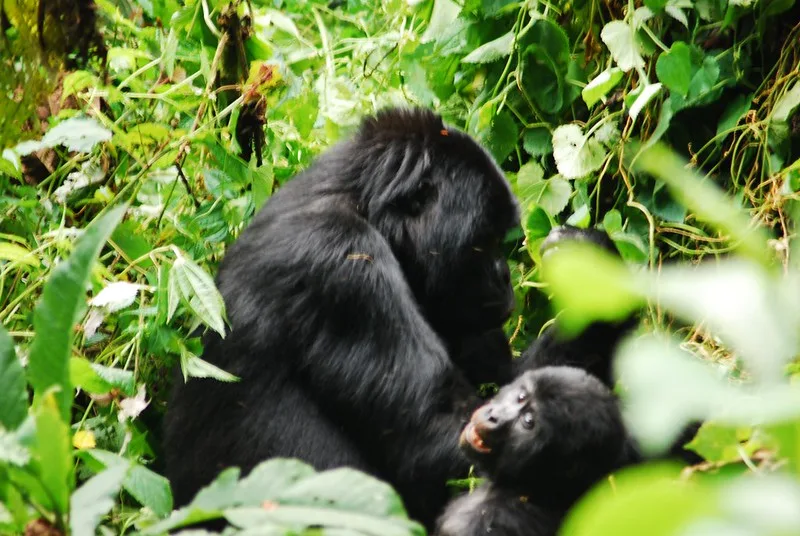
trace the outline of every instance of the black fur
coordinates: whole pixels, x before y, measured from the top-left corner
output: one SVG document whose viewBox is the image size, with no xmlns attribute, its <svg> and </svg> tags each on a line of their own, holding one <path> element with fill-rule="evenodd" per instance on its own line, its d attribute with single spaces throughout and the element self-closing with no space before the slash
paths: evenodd
<svg viewBox="0 0 800 536">
<path fill-rule="evenodd" d="M 456 499 L 449 505 L 437 524 L 437 535 L 442 536 L 554 536 L 565 514 L 578 498 L 605 475 L 635 460 L 635 454 L 630 451 L 627 435 L 615 397 L 598 379 L 580 369 L 569 367 L 546 367 L 527 372 L 505 387 L 488 403 L 476 411 L 461 436 L 461 445 L 489 480 L 472 493 Z"/>
<path fill-rule="evenodd" d="M 276 456 L 301 458 L 319 470 L 348 465 L 388 480 L 399 491 L 412 517 L 430 525 L 447 500 L 446 479 L 465 475 L 470 465 L 457 446 L 458 432 L 476 405 L 474 381 L 508 373 L 463 351 L 465 341 L 476 333 L 493 332 L 503 325 L 514 305 L 508 269 L 499 247 L 508 229 L 518 224 L 518 211 L 507 181 L 489 155 L 465 134 L 445 126 L 437 115 L 423 110 L 389 110 L 365 120 L 356 135 L 320 156 L 313 166 L 278 190 L 227 253 L 217 278 L 232 329 L 225 338 L 208 335 L 203 358 L 242 378 L 237 385 L 199 379 L 176 383 L 165 421 L 167 467 L 177 504 L 183 504 L 225 466 L 239 466 L 246 472 L 261 460 Z M 465 363 L 464 371 L 454 361 Z"/>
</svg>

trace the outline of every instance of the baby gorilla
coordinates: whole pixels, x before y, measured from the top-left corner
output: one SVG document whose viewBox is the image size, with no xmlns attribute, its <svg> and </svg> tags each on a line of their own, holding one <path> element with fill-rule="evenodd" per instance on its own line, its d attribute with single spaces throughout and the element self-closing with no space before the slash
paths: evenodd
<svg viewBox="0 0 800 536">
<path fill-rule="evenodd" d="M 438 536 L 467 536 L 491 534 L 497 536 L 555 536 L 565 514 L 578 498 L 607 474 L 631 461 L 627 433 L 614 395 L 597 379 L 583 370 L 563 365 L 528 371 L 500 390 L 495 397 L 476 411 L 460 436 L 461 447 L 487 478 L 488 482 L 473 492 L 452 501 L 438 521 Z"/>
</svg>

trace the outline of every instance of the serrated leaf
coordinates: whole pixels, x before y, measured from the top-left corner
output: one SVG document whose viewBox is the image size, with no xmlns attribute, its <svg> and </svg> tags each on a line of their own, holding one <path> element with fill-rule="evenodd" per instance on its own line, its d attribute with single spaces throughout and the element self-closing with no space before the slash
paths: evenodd
<svg viewBox="0 0 800 536">
<path fill-rule="evenodd" d="M 546 128 L 540 127 L 527 130 L 523 137 L 523 147 L 526 152 L 532 156 L 541 156 L 551 154 L 553 150 L 552 145 L 552 133 Z"/>
<path fill-rule="evenodd" d="M 196 264 L 184 257 L 179 257 L 175 262 L 170 273 L 170 282 L 174 279 L 183 301 L 201 321 L 219 333 L 221 336 L 225 337 L 225 327 L 223 318 L 224 310 L 224 302 L 211 277 Z"/>
<path fill-rule="evenodd" d="M 691 53 L 689 47 L 684 43 L 680 41 L 676 41 L 668 51 L 660 55 L 656 64 L 656 71 L 658 78 L 670 91 L 675 92 L 684 97 L 687 96 L 692 78 L 692 70 Z"/>
<path fill-rule="evenodd" d="M 615 67 L 611 67 L 602 72 L 586 85 L 581 92 L 582 97 L 587 106 L 591 107 L 593 104 L 602 99 L 622 80 L 624 74 L 622 70 Z"/>
<path fill-rule="evenodd" d="M 630 117 L 635 120 L 641 111 L 658 93 L 661 89 L 662 85 L 661 83 L 657 83 L 644 86 L 644 87 L 635 99 L 628 112 Z"/>
<path fill-rule="evenodd" d="M 122 483 L 122 487 L 143 506 L 150 508 L 157 516 L 163 517 L 169 514 L 173 506 L 173 501 L 169 481 L 162 476 L 139 464 L 133 463 L 126 474 Z M 102 450 L 88 450 L 82 456 L 89 456 L 107 468 L 127 468 L 130 462 L 124 458 L 114 453 Z"/>
<path fill-rule="evenodd" d="M 669 5 L 665 7 L 665 11 L 668 15 L 682 24 L 686 28 L 688 28 L 688 18 L 683 10 L 675 6 L 669 6 Z"/>
<path fill-rule="evenodd" d="M 559 172 L 565 179 L 575 179 L 585 177 L 590 173 L 599 169 L 602 165 L 607 153 L 600 143 L 596 139 L 586 137 L 579 126 L 574 124 L 559 126 L 553 133 L 553 155 Z"/>
<path fill-rule="evenodd" d="M 105 514 L 109 512 L 114 505 L 114 497 L 118 492 L 127 470 L 127 465 L 114 467 L 94 476 L 84 483 L 72 496 L 70 502 L 70 514 L 69 518 L 71 535 L 76 536 L 94 536 L 97 526 Z"/>
<path fill-rule="evenodd" d="M 641 49 L 634 31 L 632 27 L 622 21 L 612 21 L 605 25 L 601 32 L 601 38 L 608 48 L 619 68 L 626 72 L 634 68 L 642 68 L 646 65 L 641 55 Z"/>
<path fill-rule="evenodd" d="M 15 351 L 13 341 L 4 327 L 0 324 L 0 394 L 0 429 L 14 430 L 21 424 L 27 414 L 28 403 L 24 371 Z"/>
<path fill-rule="evenodd" d="M 91 269 L 105 243 L 125 212 L 126 206 L 122 205 L 110 210 L 90 223 L 78 239 L 71 255 L 55 267 L 45 285 L 40 300 L 35 307 L 33 321 L 36 334 L 31 345 L 29 365 L 27 371 L 28 379 L 34 391 L 34 399 L 41 397 L 45 391 L 54 386 L 58 386 L 59 390 L 55 395 L 63 420 L 68 423 L 72 398 L 72 389 L 69 373 L 69 362 L 74 335 L 74 328 L 79 322 L 81 310 L 85 307 L 85 292 Z"/>
<path fill-rule="evenodd" d="M 134 373 L 130 371 L 101 365 L 96 363 L 92 363 L 83 358 L 73 357 L 70 361 L 70 377 L 73 385 L 93 394 L 105 394 L 114 389 L 118 389 L 126 395 L 130 396 L 134 394 L 135 390 Z"/>
<path fill-rule="evenodd" d="M 240 378 L 194 355 L 187 354 L 184 361 L 182 354 L 183 368 L 185 377 L 206 378 L 211 378 L 225 382 L 238 382 Z"/>
<path fill-rule="evenodd" d="M 479 47 L 466 56 L 461 61 L 465 63 L 488 63 L 509 55 L 513 49 L 515 37 L 514 32 L 508 32 L 502 36 L 484 44 Z"/>
<path fill-rule="evenodd" d="M 104 127 L 94 118 L 73 117 L 62 122 L 49 130 L 42 139 L 41 144 L 45 147 L 55 147 L 62 144 L 70 151 L 86 153 L 90 152 L 96 144 L 110 140 L 112 136 L 112 132 Z"/>
</svg>

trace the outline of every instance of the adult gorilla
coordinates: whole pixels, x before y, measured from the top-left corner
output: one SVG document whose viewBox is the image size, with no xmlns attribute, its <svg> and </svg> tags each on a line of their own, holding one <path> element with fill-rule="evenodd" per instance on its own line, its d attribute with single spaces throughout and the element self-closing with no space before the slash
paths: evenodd
<svg viewBox="0 0 800 536">
<path fill-rule="evenodd" d="M 387 479 L 401 493 L 411 516 L 430 525 L 447 500 L 446 479 L 466 474 L 470 465 L 456 444 L 460 430 L 477 404 L 473 382 L 496 379 L 468 377 L 449 355 L 460 355 L 464 342 L 476 333 L 495 333 L 512 311 L 513 298 L 508 269 L 499 247 L 507 231 L 518 223 L 518 210 L 506 180 L 488 153 L 464 133 L 443 126 L 441 118 L 429 111 L 392 109 L 365 120 L 356 135 L 325 153 L 309 169 L 278 190 L 230 249 L 220 267 L 217 282 L 225 301 L 232 331 L 223 339 L 213 334 L 206 339 L 204 358 L 243 379 L 235 385 L 200 379 L 176 383 L 165 424 L 167 469 L 178 504 L 183 504 L 225 466 L 238 466 L 248 472 L 257 462 L 270 457 L 297 457 L 321 469 L 348 465 Z M 470 362 L 471 371 L 492 370 Z"/>
</svg>

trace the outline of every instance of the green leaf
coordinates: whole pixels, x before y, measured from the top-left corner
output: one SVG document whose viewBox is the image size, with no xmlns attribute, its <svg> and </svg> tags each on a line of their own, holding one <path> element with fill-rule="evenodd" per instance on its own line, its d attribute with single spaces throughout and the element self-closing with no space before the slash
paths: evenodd
<svg viewBox="0 0 800 536">
<path fill-rule="evenodd" d="M 71 255 L 55 267 L 44 287 L 41 298 L 35 308 L 33 321 L 36 334 L 31 345 L 28 369 L 28 379 L 34 391 L 34 400 L 40 397 L 53 386 L 60 388 L 55 395 L 63 420 L 68 423 L 72 398 L 72 388 L 69 376 L 69 362 L 74 335 L 74 329 L 80 318 L 80 314 L 85 305 L 86 289 L 91 269 L 106 241 L 124 214 L 127 206 L 121 205 L 96 218 L 86 228 L 77 241 Z"/>
<path fill-rule="evenodd" d="M 726 426 L 711 422 L 705 422 L 691 441 L 684 446 L 711 462 L 726 463 L 741 461 L 742 442 L 750 437 L 752 429 Z"/>
<path fill-rule="evenodd" d="M 556 250 L 549 252 L 543 265 L 542 278 L 550 284 L 555 306 L 562 311 L 559 319 L 566 334 L 577 334 L 595 320 L 619 321 L 626 318 L 642 303 L 641 292 L 641 281 L 633 277 L 621 262 L 609 253 L 592 244 L 567 242 Z M 585 282 L 580 285 L 575 285 L 575 281 Z"/>
<path fill-rule="evenodd" d="M 143 506 L 147 507 L 160 517 L 164 517 L 169 514 L 173 506 L 173 501 L 169 481 L 164 477 L 137 463 L 133 463 L 118 455 L 104 450 L 94 449 L 81 452 L 81 457 L 90 458 L 104 467 L 110 469 L 122 468 L 127 470 L 121 485 L 131 496 Z"/>
<path fill-rule="evenodd" d="M 456 20 L 461 10 L 461 6 L 453 0 L 435 0 L 429 23 L 421 38 L 421 42 L 424 43 L 434 40 L 447 33 L 447 31 Z"/>
<path fill-rule="evenodd" d="M 174 263 L 170 272 L 170 284 L 174 283 L 177 291 L 184 302 L 201 321 L 216 331 L 222 336 L 225 337 L 224 314 L 224 302 L 211 277 L 199 266 L 181 255 Z"/>
<path fill-rule="evenodd" d="M 586 137 L 579 126 L 574 124 L 560 125 L 553 133 L 553 154 L 559 173 L 566 179 L 582 178 L 601 168 L 607 155 L 606 151 L 598 141 L 592 137 Z"/>
<path fill-rule="evenodd" d="M 482 45 L 463 58 L 461 62 L 468 63 L 486 63 L 495 61 L 512 53 L 515 37 L 514 32 L 509 32 L 493 40 Z"/>
<path fill-rule="evenodd" d="M 204 378 L 211 378 L 225 382 L 235 382 L 240 381 L 238 377 L 194 355 L 186 353 L 185 356 L 182 352 L 181 359 L 181 363 L 185 379 L 186 377 Z"/>
<path fill-rule="evenodd" d="M 534 206 L 528 215 L 525 221 L 525 232 L 526 238 L 530 241 L 546 237 L 552 229 L 550 218 L 543 208 L 538 206 Z"/>
<path fill-rule="evenodd" d="M 620 69 L 615 67 L 611 67 L 602 72 L 586 85 L 581 92 L 581 96 L 588 107 L 590 107 L 597 102 L 605 97 L 622 79 L 625 73 Z"/>
<path fill-rule="evenodd" d="M 223 514 L 226 519 L 240 528 L 270 528 L 275 527 L 297 531 L 313 527 L 325 529 L 347 529 L 349 534 L 380 536 L 420 536 L 424 534 L 422 527 L 407 519 L 401 500 L 389 485 L 353 469 L 343 468 L 317 473 L 307 464 L 293 459 L 271 459 L 256 466 L 246 478 L 238 480 L 239 470 L 234 468 L 224 471 L 208 486 L 200 491 L 192 502 L 162 522 L 147 528 L 143 534 L 158 534 L 192 523 L 218 517 Z"/>
<path fill-rule="evenodd" d="M 690 49 L 683 41 L 675 41 L 669 51 L 660 55 L 656 64 L 656 71 L 658 78 L 671 92 L 675 92 L 684 97 L 687 96 L 692 78 L 692 67 Z"/>
<path fill-rule="evenodd" d="M 38 463 L 38 476 L 51 502 L 52 510 L 66 516 L 69 506 L 69 495 L 73 485 L 72 463 L 72 451 L 69 428 L 60 412 L 53 390 L 42 394 L 34 412 L 36 427 L 36 436 L 35 445 L 30 451 Z"/>
<path fill-rule="evenodd" d="M 4 260 L 27 265 L 33 267 L 39 266 L 40 262 L 37 256 L 31 253 L 27 248 L 12 242 L 0 242 L 0 260 Z"/>
<path fill-rule="evenodd" d="M 70 531 L 73 536 L 95 536 L 96 528 L 105 514 L 109 512 L 114 505 L 114 497 L 118 492 L 128 467 L 123 465 L 111 468 L 89 479 L 72 495 L 70 502 Z"/>
<path fill-rule="evenodd" d="M 96 363 L 92 363 L 85 359 L 72 356 L 70 360 L 70 378 L 73 385 L 93 394 L 105 394 L 116 388 L 128 396 L 133 396 L 135 392 L 134 372 L 101 365 Z"/>
<path fill-rule="evenodd" d="M 646 65 L 641 55 L 641 48 L 633 28 L 623 21 L 611 21 L 604 26 L 601 32 L 601 39 L 605 43 L 618 66 L 625 72 L 635 68 L 642 68 Z"/>
<path fill-rule="evenodd" d="M 774 107 L 771 114 L 770 119 L 773 122 L 785 123 L 800 104 L 800 82 L 795 82 L 792 87 L 779 98 Z"/>
<path fill-rule="evenodd" d="M 523 147 L 526 152 L 532 156 L 542 156 L 550 154 L 553 152 L 552 141 L 552 133 L 546 127 L 538 127 L 526 131 L 523 137 Z"/>
<path fill-rule="evenodd" d="M 470 127 L 470 131 L 474 133 L 479 142 L 488 149 L 498 163 L 502 163 L 513 150 L 516 145 L 518 136 L 518 127 L 517 123 L 508 112 L 495 113 L 495 106 L 491 102 L 482 106 L 472 119 Z"/>
<path fill-rule="evenodd" d="M 616 475 L 613 484 L 602 481 L 580 501 L 567 517 L 559 535 L 567 536 L 636 536 L 640 535 L 655 536 L 672 536 L 678 534 L 709 534 L 701 529 L 695 532 L 688 531 L 687 526 L 692 519 L 713 515 L 717 510 L 714 493 L 691 482 L 683 482 L 677 479 L 680 468 L 672 465 L 662 464 L 652 464 L 627 469 Z"/>
<path fill-rule="evenodd" d="M 13 341 L 4 327 L 0 324 L 0 394 L 0 429 L 14 430 L 21 424 L 27 414 L 28 402 L 24 372 L 21 364 L 16 355 Z"/>
</svg>

